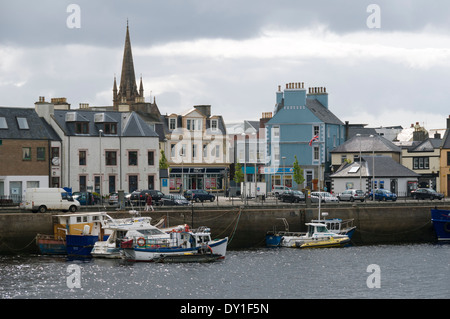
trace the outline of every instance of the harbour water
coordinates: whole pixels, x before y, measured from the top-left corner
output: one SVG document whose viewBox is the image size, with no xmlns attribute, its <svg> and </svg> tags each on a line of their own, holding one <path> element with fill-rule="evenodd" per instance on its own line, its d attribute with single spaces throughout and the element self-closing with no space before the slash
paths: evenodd
<svg viewBox="0 0 450 319">
<path fill-rule="evenodd" d="M 113 299 L 117 298 L 174 299 L 319 299 L 334 298 L 357 299 L 403 299 L 416 298 L 423 299 L 450 298 L 450 245 L 410 244 L 402 245 L 358 246 L 339 248 L 302 250 L 284 248 L 229 251 L 224 261 L 206 264 L 169 264 L 135 263 L 119 260 L 90 259 L 86 261 L 69 260 L 65 257 L 55 257 L 32 255 L 0 256 L 0 299 Z"/>
</svg>

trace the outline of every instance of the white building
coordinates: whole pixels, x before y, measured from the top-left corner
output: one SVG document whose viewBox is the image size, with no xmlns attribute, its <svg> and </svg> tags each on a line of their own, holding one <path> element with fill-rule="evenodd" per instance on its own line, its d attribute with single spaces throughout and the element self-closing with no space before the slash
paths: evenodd
<svg viewBox="0 0 450 319">
<path fill-rule="evenodd" d="M 82 110 L 56 109 L 53 103 L 40 102 L 35 104 L 36 112 L 50 124 L 62 140 L 62 148 L 59 161 L 60 165 L 61 186 L 70 187 L 74 191 L 92 191 L 102 194 L 107 194 L 121 190 L 131 192 L 137 189 L 159 189 L 159 141 L 158 136 L 142 119 L 136 112 L 117 112 L 113 111 L 103 112 L 92 110 Z"/>
</svg>

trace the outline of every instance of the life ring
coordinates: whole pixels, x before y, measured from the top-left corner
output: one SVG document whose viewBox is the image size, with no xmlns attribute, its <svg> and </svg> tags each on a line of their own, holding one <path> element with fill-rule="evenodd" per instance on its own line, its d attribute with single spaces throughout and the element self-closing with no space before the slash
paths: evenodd
<svg viewBox="0 0 450 319">
<path fill-rule="evenodd" d="M 186 223 L 185 228 L 185 232 L 189 232 L 189 227 Z"/>
<path fill-rule="evenodd" d="M 444 227 L 444 231 L 450 233 L 450 222 L 446 222 L 443 227 Z"/>
<path fill-rule="evenodd" d="M 145 238 L 141 237 L 137 239 L 137 244 L 140 248 L 141 247 L 146 245 L 146 241 Z"/>
</svg>

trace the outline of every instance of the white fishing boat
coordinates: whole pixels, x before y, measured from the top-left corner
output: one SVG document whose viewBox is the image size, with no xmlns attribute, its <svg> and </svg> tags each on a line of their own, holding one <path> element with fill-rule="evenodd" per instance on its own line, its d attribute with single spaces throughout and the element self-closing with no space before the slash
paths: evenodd
<svg viewBox="0 0 450 319">
<path fill-rule="evenodd" d="M 218 239 L 212 240 L 210 229 L 203 226 L 193 230 L 189 229 L 189 225 L 181 225 L 171 229 L 166 233 L 158 229 L 159 233 L 150 233 L 147 231 L 143 232 L 138 229 L 130 240 L 122 242 L 122 248 L 126 259 L 133 261 L 162 262 L 207 262 L 225 259 L 226 253 L 228 238 Z"/>
<path fill-rule="evenodd" d="M 331 231 L 327 228 L 326 224 L 321 222 L 313 222 L 304 224 L 308 227 L 307 233 L 297 232 L 289 232 L 289 226 L 286 219 L 282 218 L 286 229 L 285 231 L 269 231 L 266 235 L 266 246 L 271 247 L 309 248 L 336 247 L 342 247 L 350 243 L 350 238 L 347 234 L 342 234 Z"/>
<path fill-rule="evenodd" d="M 133 216 L 129 218 L 117 219 L 113 219 L 111 218 L 104 222 L 103 228 L 111 235 L 105 240 L 96 242 L 91 252 L 92 257 L 101 258 L 123 258 L 121 245 L 122 241 L 127 240 L 135 236 L 139 236 L 144 233 L 159 234 L 163 235 L 166 233 L 158 228 L 165 221 L 162 219 L 155 225 L 151 225 L 152 217 L 141 217 L 137 211 L 133 210 L 129 212 Z"/>
</svg>

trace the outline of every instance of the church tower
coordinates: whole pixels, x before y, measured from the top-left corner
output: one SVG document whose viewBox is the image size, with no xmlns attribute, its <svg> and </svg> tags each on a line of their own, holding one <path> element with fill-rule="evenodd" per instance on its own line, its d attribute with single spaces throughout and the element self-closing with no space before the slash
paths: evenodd
<svg viewBox="0 0 450 319">
<path fill-rule="evenodd" d="M 114 109 L 117 110 L 119 104 L 127 104 L 131 107 L 134 103 L 140 102 L 144 100 L 142 78 L 141 79 L 140 87 L 139 92 L 137 87 L 132 53 L 130 37 L 129 31 L 128 20 L 127 25 L 125 42 L 123 58 L 122 65 L 122 70 L 119 87 L 117 88 L 116 78 L 114 78 L 113 95 L 113 101 Z"/>
<path fill-rule="evenodd" d="M 132 111 L 138 112 L 141 116 L 145 116 L 146 120 L 153 122 L 159 121 L 161 115 L 156 102 L 155 98 L 153 98 L 153 102 L 145 102 L 143 83 L 141 75 L 139 89 L 136 84 L 136 80 L 131 45 L 128 22 L 127 20 L 127 25 L 122 68 L 119 86 L 118 87 L 116 77 L 114 77 L 113 90 L 113 110 Z M 123 106 L 129 106 L 124 108 Z"/>
</svg>

